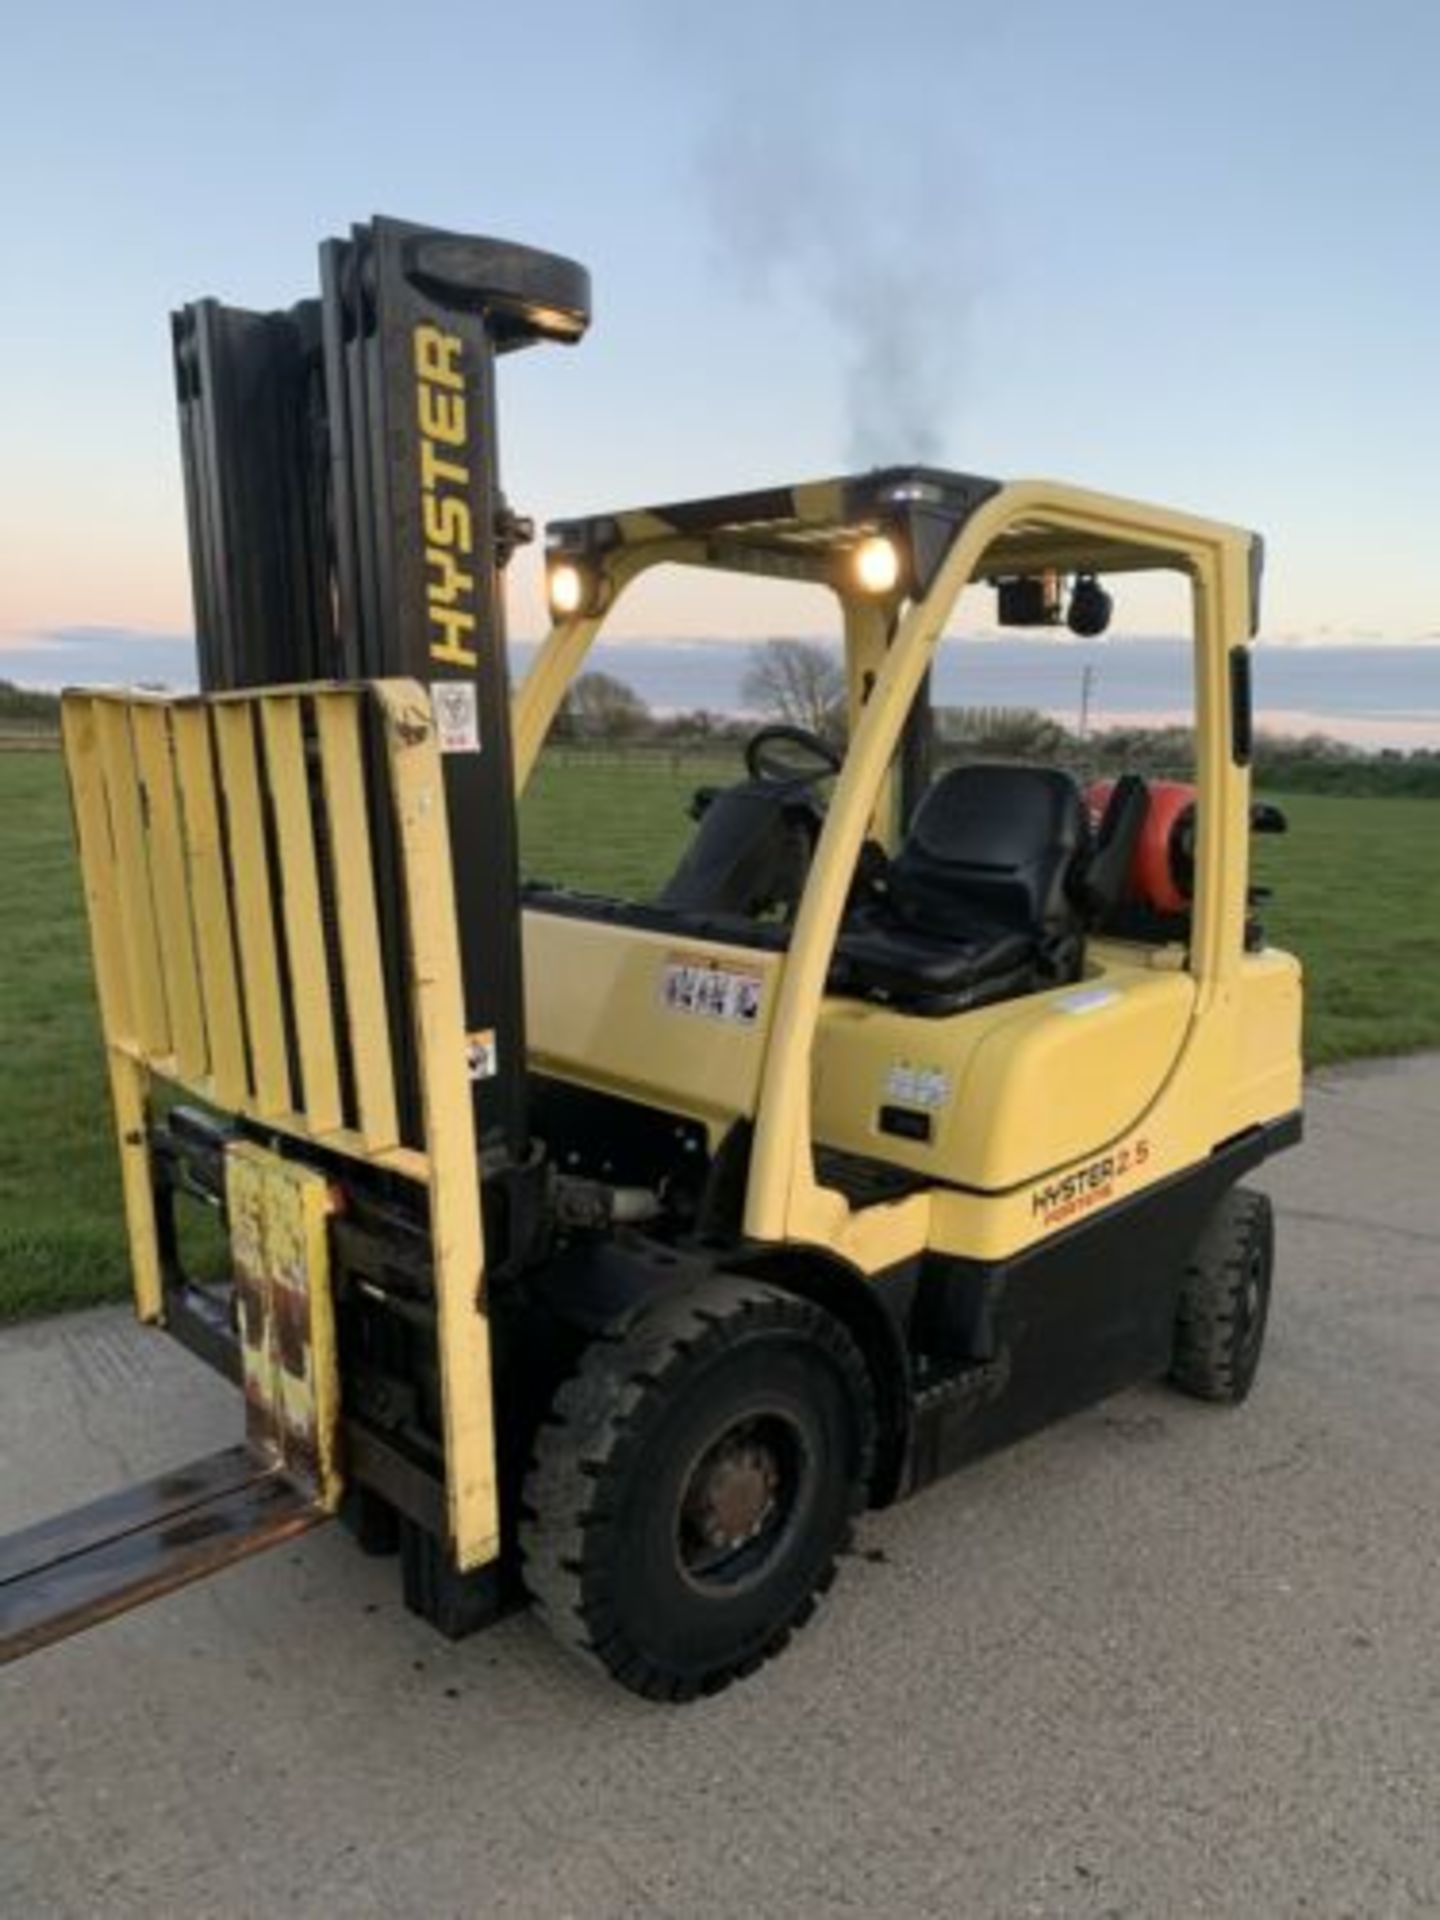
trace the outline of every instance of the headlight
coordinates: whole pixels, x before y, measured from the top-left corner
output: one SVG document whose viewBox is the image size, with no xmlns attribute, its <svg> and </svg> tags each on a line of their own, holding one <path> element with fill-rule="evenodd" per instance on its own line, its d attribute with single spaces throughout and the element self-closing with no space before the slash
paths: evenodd
<svg viewBox="0 0 1440 1920">
<path fill-rule="evenodd" d="M 588 589 L 585 575 L 579 567 L 569 561 L 561 561 L 551 566 L 548 572 L 548 596 L 552 613 L 558 618 L 567 618 L 579 612 L 586 602 Z"/>
<path fill-rule="evenodd" d="M 889 593 L 897 585 L 900 575 L 900 554 L 896 543 L 886 535 L 875 535 L 864 539 L 854 551 L 854 574 L 856 582 L 863 591 L 877 595 Z"/>
</svg>

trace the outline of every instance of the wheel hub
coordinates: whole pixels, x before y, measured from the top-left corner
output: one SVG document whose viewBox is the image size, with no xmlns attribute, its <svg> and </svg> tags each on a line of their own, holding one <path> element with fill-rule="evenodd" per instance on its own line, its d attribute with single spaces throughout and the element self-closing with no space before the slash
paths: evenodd
<svg viewBox="0 0 1440 1920">
<path fill-rule="evenodd" d="M 685 1483 L 676 1512 L 675 1552 L 683 1578 L 711 1593 L 733 1590 L 762 1578 L 783 1552 L 813 1470 L 802 1434 L 789 1415 L 770 1410 L 744 1417 L 718 1436 L 698 1458 Z"/>
<path fill-rule="evenodd" d="M 771 1450 L 760 1442 L 729 1440 L 703 1466 L 693 1482 L 686 1504 L 686 1516 L 707 1546 L 717 1549 L 735 1549 L 758 1535 L 774 1512 L 780 1475 L 778 1464 Z"/>
</svg>

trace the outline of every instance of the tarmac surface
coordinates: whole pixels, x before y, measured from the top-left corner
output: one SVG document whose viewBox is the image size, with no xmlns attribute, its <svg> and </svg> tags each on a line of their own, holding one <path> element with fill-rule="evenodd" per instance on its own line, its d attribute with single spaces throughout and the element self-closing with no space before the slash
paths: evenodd
<svg viewBox="0 0 1440 1920">
<path fill-rule="evenodd" d="M 648 1706 L 589 1676 L 526 1615 L 452 1646 L 403 1611 L 394 1562 L 364 1560 L 338 1528 L 322 1531 L 0 1673 L 0 1914 L 583 1916 L 1387 1915 L 1440 1913 L 1440 1055 L 1319 1076 L 1310 1086 L 1308 1143 L 1261 1174 L 1280 1207 L 1280 1268 L 1266 1360 L 1250 1404 L 1236 1413 L 1191 1403 L 1159 1387 L 1130 1392 L 863 1523 L 858 1548 L 819 1615 L 780 1661 L 714 1702 L 679 1710 Z M 228 1443 L 239 1429 L 234 1394 L 181 1350 L 107 1309 L 0 1334 L 0 1531 Z"/>
</svg>

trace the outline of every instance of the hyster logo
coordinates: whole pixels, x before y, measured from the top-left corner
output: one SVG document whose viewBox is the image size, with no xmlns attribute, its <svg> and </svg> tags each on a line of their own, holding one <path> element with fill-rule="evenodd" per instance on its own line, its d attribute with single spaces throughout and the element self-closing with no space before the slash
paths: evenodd
<svg viewBox="0 0 1440 1920">
<path fill-rule="evenodd" d="M 426 599 L 431 661 L 473 671 L 479 663 L 474 644 L 477 622 L 474 572 L 462 563 L 474 553 L 474 523 L 467 495 L 471 476 L 465 456 L 470 433 L 461 338 L 428 323 L 415 326 L 413 338 L 422 497 L 422 522 L 427 572 Z"/>
<path fill-rule="evenodd" d="M 1114 1196 L 1116 1183 L 1142 1168 L 1148 1161 L 1150 1149 L 1148 1140 L 1142 1137 L 1076 1171 L 1036 1189 L 1032 1194 L 1032 1213 L 1040 1218 L 1047 1227 L 1060 1225 L 1106 1202 Z"/>
</svg>

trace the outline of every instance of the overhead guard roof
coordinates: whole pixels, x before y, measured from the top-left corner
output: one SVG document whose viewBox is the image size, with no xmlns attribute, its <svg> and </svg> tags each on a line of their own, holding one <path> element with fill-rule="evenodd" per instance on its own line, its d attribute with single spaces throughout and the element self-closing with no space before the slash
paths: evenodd
<svg viewBox="0 0 1440 1920">
<path fill-rule="evenodd" d="M 690 563 L 814 579 L 824 575 L 866 536 L 887 528 L 900 530 L 913 543 L 923 579 L 975 508 L 1002 490 L 1004 483 L 991 477 L 922 466 L 901 466 L 788 485 L 551 522 L 546 539 L 552 553 L 601 558 L 619 549 L 684 542 Z M 1127 540 L 1122 525 L 1114 535 L 1080 534 L 1035 517 L 1009 530 L 992 544 L 976 573 L 983 576 L 1056 570 L 1125 571 L 1164 568 L 1173 558 L 1149 541 Z M 1176 519 L 1161 509 L 1116 501 L 1114 507 L 1133 505 L 1135 521 Z M 1208 522 L 1216 532 L 1240 532 Z M 1207 524 L 1184 517 L 1191 527 Z"/>
</svg>

